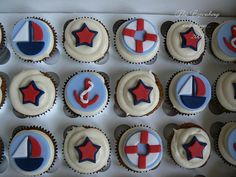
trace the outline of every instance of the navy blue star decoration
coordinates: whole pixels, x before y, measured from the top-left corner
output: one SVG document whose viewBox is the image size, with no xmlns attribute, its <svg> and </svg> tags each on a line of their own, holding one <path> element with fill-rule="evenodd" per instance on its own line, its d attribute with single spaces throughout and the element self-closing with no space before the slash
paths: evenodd
<svg viewBox="0 0 236 177">
<path fill-rule="evenodd" d="M 188 47 L 194 50 L 195 51 L 197 51 L 198 44 L 199 40 L 200 42 L 201 36 L 197 35 L 196 32 L 195 32 L 193 27 L 189 28 L 186 32 L 181 32 L 180 34 L 182 39 L 181 48 L 186 48 Z"/>
<path fill-rule="evenodd" d="M 84 22 L 80 29 L 73 31 L 72 34 L 75 38 L 76 40 L 76 44 L 75 42 L 76 47 L 83 45 L 91 47 L 93 47 L 93 41 L 95 37 L 98 33 L 99 32 L 89 29 L 88 27 Z"/>
<path fill-rule="evenodd" d="M 78 152 L 79 156 L 79 163 L 87 161 L 94 163 L 96 163 L 96 155 L 99 150 L 101 147 L 101 146 L 94 144 L 87 136 L 84 141 L 81 145 L 75 146 L 75 150 Z"/>
<path fill-rule="evenodd" d="M 133 97 L 133 101 L 134 105 L 136 105 L 142 102 L 151 103 L 150 96 L 150 94 L 153 89 L 153 88 L 146 85 L 144 83 L 140 78 L 137 84 L 134 88 L 130 88 L 128 91 L 130 92 Z"/>
</svg>

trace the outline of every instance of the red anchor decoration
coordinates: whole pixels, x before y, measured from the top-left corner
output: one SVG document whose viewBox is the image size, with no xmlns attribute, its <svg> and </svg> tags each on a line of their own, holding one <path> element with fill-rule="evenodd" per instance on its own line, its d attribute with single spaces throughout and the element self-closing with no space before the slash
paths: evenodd
<svg viewBox="0 0 236 177">
<path fill-rule="evenodd" d="M 73 94 L 75 99 L 80 106 L 84 108 L 86 108 L 91 105 L 95 103 L 99 98 L 99 95 L 96 95 L 92 98 L 94 99 L 89 100 L 89 95 L 88 93 L 92 90 L 94 86 L 92 82 L 89 78 L 86 78 L 84 84 L 85 88 L 83 92 L 80 94 L 76 92 L 78 91 L 74 90 Z"/>
<path fill-rule="evenodd" d="M 228 48 L 234 52 L 236 52 L 236 25 L 234 25 L 231 27 L 232 37 L 232 38 L 229 42 L 226 38 L 225 36 L 223 39 L 225 44 Z"/>
</svg>

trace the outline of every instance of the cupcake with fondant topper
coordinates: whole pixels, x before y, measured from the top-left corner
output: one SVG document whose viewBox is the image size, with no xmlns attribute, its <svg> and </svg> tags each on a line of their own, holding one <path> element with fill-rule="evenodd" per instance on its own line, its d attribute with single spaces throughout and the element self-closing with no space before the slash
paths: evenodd
<svg viewBox="0 0 236 177">
<path fill-rule="evenodd" d="M 0 22 L 0 49 L 4 48 L 5 46 L 5 39 L 6 41 L 5 31 L 3 26 Z"/>
<path fill-rule="evenodd" d="M 130 171 L 140 173 L 147 172 L 153 170 L 155 170 L 160 164 L 162 159 L 163 153 L 163 147 L 162 140 L 158 133 L 150 127 L 142 125 L 135 125 L 131 127 L 128 127 L 121 132 L 120 131 L 120 135 L 117 136 L 116 151 L 118 159 L 121 165 Z"/>
<path fill-rule="evenodd" d="M 140 18 L 133 18 L 135 19 L 121 20 L 117 21 L 114 25 L 114 31 L 115 35 L 114 40 L 114 44 L 117 51 L 121 58 L 130 63 L 138 64 L 142 63 L 146 63 L 155 61 L 157 54 L 159 50 L 160 42 L 160 37 L 156 26 L 150 21 L 146 19 Z"/>
<path fill-rule="evenodd" d="M 230 63 L 236 62 L 236 20 L 229 20 L 231 21 L 226 21 L 220 24 L 212 23 L 208 25 L 207 32 L 209 33 L 208 37 L 210 38 L 210 47 L 213 54 L 214 55 L 221 61 L 223 62 Z"/>
<path fill-rule="evenodd" d="M 168 150 L 172 158 L 178 166 L 189 169 L 193 169 L 202 167 L 206 164 L 209 159 L 211 151 L 211 145 L 209 137 L 205 130 L 198 125 L 191 123 L 185 123 L 181 125 L 176 125 L 178 126 L 173 129 L 173 131 L 168 139 L 167 138 L 168 144 Z"/>
<path fill-rule="evenodd" d="M 120 78 L 117 82 L 115 93 L 115 104 L 118 110 L 119 109 L 124 115 L 122 116 L 133 116 L 131 117 L 147 116 L 151 114 L 160 107 L 161 104 L 163 100 L 164 94 L 163 88 L 161 83 L 157 76 L 151 71 L 138 70 L 136 71 L 132 71 L 125 74 Z"/>
<path fill-rule="evenodd" d="M 92 117 L 104 111 L 104 110 L 107 106 L 109 102 L 110 96 L 109 80 L 108 76 L 104 73 L 103 72 L 89 71 L 80 71 L 70 76 L 65 83 L 65 85 L 63 89 L 63 94 L 65 106 L 66 110 L 75 115 L 75 116 L 86 117 Z"/>
<path fill-rule="evenodd" d="M 5 79 L 0 74 L 0 110 L 1 108 L 5 102 L 6 95 L 7 91 L 7 84 Z"/>
<path fill-rule="evenodd" d="M 166 101 L 172 110 L 177 112 L 177 114 L 188 115 L 192 115 L 201 112 L 207 107 L 209 102 L 211 98 L 211 86 L 207 78 L 202 74 L 198 72 L 189 70 L 183 70 L 174 74 L 167 84 L 166 93 Z"/>
<path fill-rule="evenodd" d="M 10 163 L 15 170 L 21 174 L 25 176 L 32 176 L 41 175 L 47 172 L 51 169 L 54 164 L 57 157 L 57 146 L 56 142 L 54 138 L 50 132 L 40 127 L 34 126 L 23 126 L 16 128 L 13 132 L 9 147 L 9 159 Z"/>
<path fill-rule="evenodd" d="M 49 58 L 53 55 L 56 50 L 57 38 L 56 33 L 54 29 L 49 22 L 43 19 L 36 17 L 29 17 L 20 20 L 15 24 L 13 29 L 11 38 L 12 42 L 12 47 L 14 51 L 17 56 L 25 61 L 30 62 L 38 62 L 43 61 Z"/>
<path fill-rule="evenodd" d="M 95 18 L 82 17 L 80 18 L 72 19 L 66 22 L 64 26 L 63 42 L 64 48 L 69 57 L 75 60 L 76 61 L 88 63 L 91 62 L 100 62 L 105 57 L 108 52 L 108 51 L 110 44 L 109 40 L 109 35 L 107 30 L 103 23 Z"/>
<path fill-rule="evenodd" d="M 105 134 L 99 129 L 94 127 L 88 126 L 76 126 L 74 125 L 69 127 L 65 130 L 64 135 L 63 150 L 64 158 L 69 168 L 76 172 L 80 174 L 92 174 L 104 171 L 109 168 L 111 151 L 109 140 Z"/>
<path fill-rule="evenodd" d="M 175 22 L 169 21 L 163 23 L 161 28 L 162 34 L 165 38 L 165 47 L 168 54 L 171 58 L 178 62 L 188 64 L 197 64 L 201 62 L 204 54 L 205 53 L 206 43 L 205 36 L 203 30 L 199 25 L 194 22 L 185 20 L 181 21 L 177 21 Z"/>
<path fill-rule="evenodd" d="M 229 123 L 224 123 L 219 130 L 215 140 L 215 146 L 217 154 L 218 154 L 225 163 L 231 166 L 236 167 L 236 122 L 227 122 Z"/>
<path fill-rule="evenodd" d="M 26 117 L 33 117 L 41 115 L 45 113 L 51 109 L 55 103 L 56 97 L 56 89 L 55 82 L 51 76 L 47 73 L 34 69 L 27 69 L 29 70 L 24 70 L 14 76 L 11 82 L 9 90 L 9 94 L 12 106 L 15 111 Z"/>
</svg>

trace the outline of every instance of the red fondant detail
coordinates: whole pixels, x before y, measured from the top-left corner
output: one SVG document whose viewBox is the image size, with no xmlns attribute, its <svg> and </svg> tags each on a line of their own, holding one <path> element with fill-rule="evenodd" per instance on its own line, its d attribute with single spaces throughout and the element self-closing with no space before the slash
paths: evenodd
<svg viewBox="0 0 236 177">
<path fill-rule="evenodd" d="M 41 157 L 41 147 L 39 143 L 36 139 L 31 136 L 28 137 L 31 144 L 31 152 L 30 157 Z"/>
<path fill-rule="evenodd" d="M 206 90 L 205 84 L 204 83 L 200 78 L 196 77 L 194 77 L 194 78 L 196 82 L 197 87 L 197 91 L 196 96 L 205 96 Z"/>
<path fill-rule="evenodd" d="M 136 154 L 138 151 L 138 147 L 136 146 L 126 146 L 124 150 L 126 152 L 124 153 L 131 154 Z"/>
<path fill-rule="evenodd" d="M 89 100 L 88 103 L 84 103 L 80 100 L 80 96 L 75 89 L 73 93 L 75 100 L 76 98 L 77 103 L 80 104 L 81 107 L 86 108 L 91 105 L 95 103 L 99 98 L 99 95 L 96 95 L 92 98 L 94 99 Z M 84 83 L 85 89 L 85 90 L 89 88 L 90 86 L 89 82 L 91 81 L 90 79 L 86 78 Z M 88 93 L 84 95 L 83 98 L 85 100 L 87 100 L 89 95 L 88 94 L 90 93 Z"/>
<path fill-rule="evenodd" d="M 96 34 L 92 32 L 90 32 L 87 26 L 82 30 L 84 31 L 76 32 L 76 35 L 79 37 L 80 43 L 90 43 L 88 44 L 92 43 L 92 41 Z"/>
<path fill-rule="evenodd" d="M 138 160 L 138 167 L 141 169 L 145 169 L 146 167 L 146 156 L 144 155 L 139 155 Z"/>
<path fill-rule="evenodd" d="M 234 25 L 231 27 L 232 35 L 234 37 L 236 37 L 236 25 Z"/>
<path fill-rule="evenodd" d="M 198 43 L 200 39 L 200 38 L 195 35 L 193 31 L 188 32 L 190 33 L 184 34 L 184 38 L 186 39 L 186 45 L 189 46 L 194 46 L 192 47 L 197 48 Z"/>
<path fill-rule="evenodd" d="M 93 158 L 95 158 L 94 154 L 95 154 L 97 150 L 96 146 L 95 148 L 90 140 L 85 146 L 79 148 L 82 154 L 81 161 L 85 160 L 86 159 L 96 160 Z"/>
<path fill-rule="evenodd" d="M 36 101 L 37 96 L 41 93 L 33 87 L 31 83 L 29 86 L 21 90 L 21 91 L 23 94 L 23 98 L 24 102 L 28 102 L 35 103 Z"/>
<path fill-rule="evenodd" d="M 134 37 L 135 35 L 135 33 L 136 31 L 132 29 L 125 28 L 122 33 L 122 34 L 127 36 Z"/>
<path fill-rule="evenodd" d="M 162 151 L 161 150 L 161 146 L 159 145 L 149 145 L 148 148 L 148 152 L 150 153 L 154 153 Z"/>
<path fill-rule="evenodd" d="M 147 40 L 150 41 L 155 41 L 153 42 L 157 41 L 157 35 L 148 33 L 147 32 L 144 36 L 144 40 L 147 41 Z"/>
<path fill-rule="evenodd" d="M 31 22 L 33 30 L 33 40 L 36 41 L 42 41 L 43 39 L 43 31 L 41 27 L 36 23 L 32 21 Z"/>
<path fill-rule="evenodd" d="M 143 144 L 148 144 L 148 131 L 142 131 L 140 137 L 140 143 Z"/>
<path fill-rule="evenodd" d="M 236 52 L 236 48 L 234 48 L 228 40 L 224 37 L 223 39 L 225 44 L 228 48 L 234 52 Z"/>
<path fill-rule="evenodd" d="M 134 90 L 133 91 L 134 95 L 135 93 L 136 99 L 137 101 L 142 100 L 148 100 L 151 90 L 144 87 L 143 84 L 139 84 L 137 88 Z"/>
<path fill-rule="evenodd" d="M 193 158 L 198 157 L 199 158 L 203 158 L 203 151 L 205 147 L 201 145 L 198 141 L 195 141 L 193 145 L 189 147 L 188 148 L 189 152 L 190 151 L 192 159 Z"/>
<path fill-rule="evenodd" d="M 236 143 L 234 143 L 233 145 L 235 152 L 236 150 Z"/>
<path fill-rule="evenodd" d="M 143 31 L 144 29 L 144 20 L 142 19 L 137 19 L 137 31 Z"/>
<path fill-rule="evenodd" d="M 143 41 L 136 40 L 136 52 L 141 53 L 143 52 Z"/>
</svg>

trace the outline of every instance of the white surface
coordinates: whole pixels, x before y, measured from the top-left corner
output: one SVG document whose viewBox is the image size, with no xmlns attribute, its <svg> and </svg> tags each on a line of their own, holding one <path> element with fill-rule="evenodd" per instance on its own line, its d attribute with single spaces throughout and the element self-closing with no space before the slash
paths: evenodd
<svg viewBox="0 0 236 177">
<path fill-rule="evenodd" d="M 162 133 L 164 126 L 169 123 L 181 123 L 190 121 L 194 123 L 198 123 L 209 132 L 210 125 L 216 121 L 226 121 L 235 120 L 235 114 L 223 114 L 217 117 L 211 113 L 208 108 L 201 113 L 191 118 L 179 116 L 173 117 L 166 116 L 161 108 L 149 117 L 137 118 L 121 118 L 116 115 L 113 110 L 114 98 L 113 100 L 115 85 L 117 80 L 124 73 L 128 71 L 140 68 L 145 69 L 152 69 L 160 79 L 164 87 L 171 75 L 177 71 L 183 69 L 195 69 L 201 72 L 213 83 L 219 74 L 228 69 L 236 69 L 234 64 L 229 65 L 223 64 L 214 59 L 208 50 L 203 61 L 199 66 L 187 66 L 183 64 L 179 64 L 169 59 L 164 49 L 163 42 L 163 38 L 161 38 L 161 46 L 158 60 L 152 65 L 137 65 L 129 64 L 119 58 L 116 52 L 114 52 L 113 41 L 110 50 L 109 60 L 105 65 L 87 64 L 80 64 L 68 58 L 63 50 L 61 43 L 61 38 L 64 22 L 71 18 L 79 16 L 91 16 L 102 20 L 109 30 L 112 39 L 113 35 L 112 30 L 112 24 L 118 19 L 131 17 L 131 15 L 81 14 L 0 14 L 0 18 L 5 27 L 8 39 L 10 38 L 12 29 L 15 22 L 24 17 L 36 15 L 48 19 L 57 30 L 59 38 L 59 43 L 58 47 L 61 53 L 59 60 L 56 64 L 52 65 L 40 64 L 31 64 L 25 63 L 17 58 L 12 51 L 8 42 L 8 46 L 12 52 L 12 56 L 9 62 L 4 65 L 0 65 L 0 71 L 5 72 L 11 77 L 24 69 L 33 67 L 45 71 L 54 71 L 58 73 L 61 79 L 58 97 L 56 104 L 51 111 L 44 116 L 34 119 L 18 119 L 13 113 L 8 96 L 5 106 L 0 111 L 0 134 L 4 141 L 6 147 L 8 147 L 9 139 L 14 128 L 19 125 L 40 125 L 52 131 L 59 145 L 60 166 L 56 172 L 44 176 L 59 177 L 70 176 L 72 177 L 79 176 L 67 167 L 61 157 L 62 151 L 63 130 L 69 125 L 73 124 L 82 125 L 92 125 L 101 128 L 110 138 L 112 145 L 112 166 L 107 172 L 89 176 L 96 177 L 100 176 L 107 177 L 125 177 L 132 176 L 143 177 L 144 175 L 147 177 L 192 177 L 198 174 L 203 174 L 209 177 L 232 177 L 235 173 L 235 168 L 229 167 L 223 163 L 221 159 L 217 156 L 213 150 L 211 156 L 207 165 L 199 169 L 189 170 L 178 167 L 169 156 L 167 152 L 167 145 Z M 114 147 L 115 141 L 114 142 L 113 132 L 116 126 L 126 123 L 131 124 L 146 124 L 157 129 L 160 134 L 164 144 L 164 154 L 163 159 L 158 169 L 145 174 L 133 174 L 120 166 L 115 155 Z M 63 111 L 62 93 L 61 88 L 66 78 L 75 72 L 82 69 L 94 69 L 109 73 L 111 80 L 111 101 L 104 113 L 94 118 L 87 119 L 83 118 L 72 119 L 67 117 Z M 178 19 L 170 16 L 140 15 L 139 17 L 145 17 L 160 27 L 161 23 L 171 19 L 176 20 Z M 19 176 L 11 167 L 6 172 L 0 176 L 8 177 Z M 194 19 L 201 24 L 205 25 L 210 21 L 214 21 L 217 19 L 201 18 Z M 222 22 L 224 20 L 219 18 L 218 21 Z M 78 175 L 82 177 L 87 175 Z"/>
</svg>

